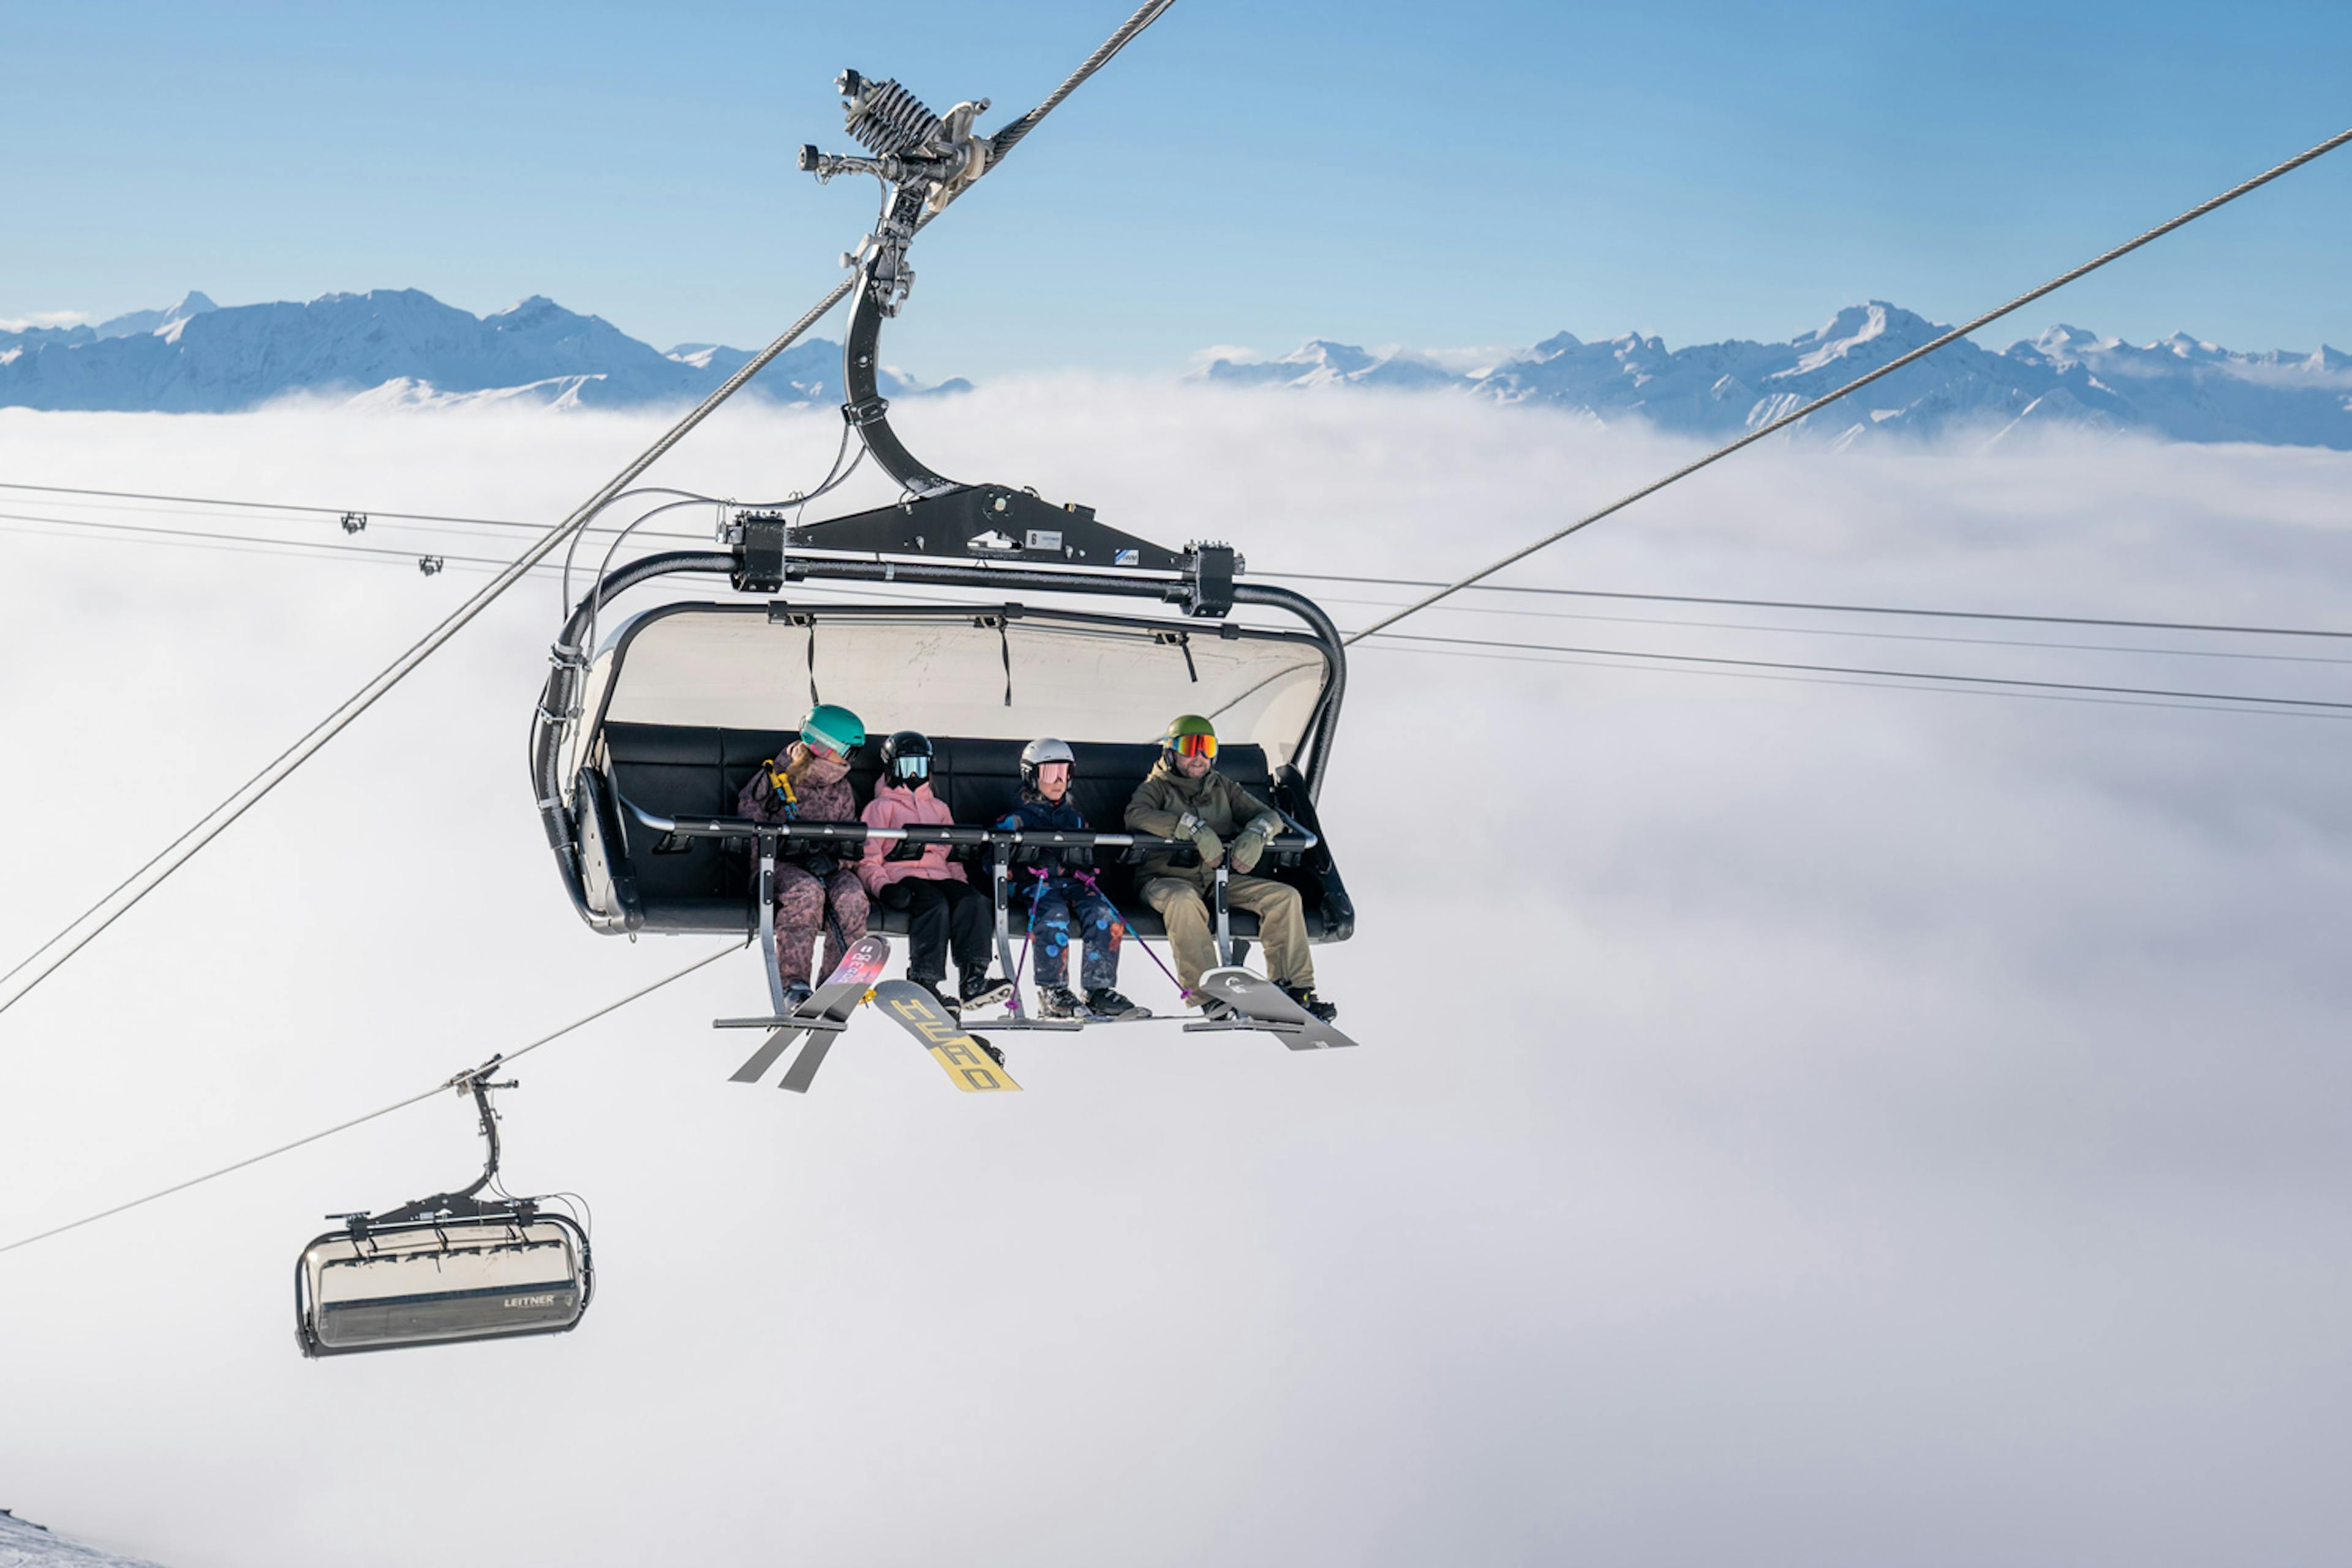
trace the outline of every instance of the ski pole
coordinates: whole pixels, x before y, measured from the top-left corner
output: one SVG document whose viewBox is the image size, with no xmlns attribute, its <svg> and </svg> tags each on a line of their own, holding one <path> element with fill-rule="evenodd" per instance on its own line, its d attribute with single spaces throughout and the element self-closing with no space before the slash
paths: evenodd
<svg viewBox="0 0 2352 1568">
<path fill-rule="evenodd" d="M 1178 991 L 1180 1001 L 1189 1000 L 1195 993 L 1192 989 L 1181 984 L 1175 975 L 1150 948 L 1147 941 L 1135 933 L 1134 930 L 1118 910 L 1116 903 L 1101 891 L 1093 875 L 1085 871 L 1078 871 L 1074 874 L 1092 892 L 1110 907 L 1122 932 L 1135 941 Z"/>
<path fill-rule="evenodd" d="M 1020 999 L 1020 975 L 1025 965 L 1034 932 L 1038 901 L 1044 889 L 1045 875 L 1043 870 L 1033 868 L 1032 872 L 1038 879 L 1038 888 L 1034 890 L 1022 949 L 1013 972 L 1010 978 L 1013 988 L 1011 1002 L 1011 1011 L 1016 1016 L 1024 1016 Z"/>
</svg>

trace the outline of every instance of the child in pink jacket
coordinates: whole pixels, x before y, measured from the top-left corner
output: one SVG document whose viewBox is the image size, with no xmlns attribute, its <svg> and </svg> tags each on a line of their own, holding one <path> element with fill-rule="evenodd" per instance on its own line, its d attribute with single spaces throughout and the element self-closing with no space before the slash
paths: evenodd
<svg viewBox="0 0 2352 1568">
<path fill-rule="evenodd" d="M 1003 1000 L 1011 985 L 988 974 L 992 900 L 988 893 L 971 885 L 945 844 L 912 845 L 902 841 L 868 840 L 856 869 L 869 896 L 883 906 L 908 913 L 908 978 L 930 990 L 949 1011 Z M 933 744 L 920 732 L 903 731 L 889 734 L 880 747 L 881 770 L 873 798 L 860 815 L 868 827 L 889 828 L 952 825 L 952 813 L 930 787 Z M 950 945 L 959 969 L 959 986 L 951 997 L 943 987 Z"/>
</svg>

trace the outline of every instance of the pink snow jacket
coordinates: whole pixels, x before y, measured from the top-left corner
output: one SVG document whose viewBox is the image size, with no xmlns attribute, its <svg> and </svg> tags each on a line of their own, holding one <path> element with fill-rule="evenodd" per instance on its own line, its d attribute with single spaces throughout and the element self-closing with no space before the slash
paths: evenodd
<svg viewBox="0 0 2352 1568">
<path fill-rule="evenodd" d="M 890 851 L 905 847 L 899 841 L 868 840 L 855 868 L 869 895 L 878 895 L 883 888 L 902 879 L 967 881 L 963 868 L 949 860 L 949 845 L 925 845 L 919 858 L 886 860 Z M 949 805 L 937 798 L 928 781 L 912 790 L 877 781 L 873 800 L 860 815 L 867 826 L 895 828 L 917 826 L 949 826 L 954 821 Z"/>
</svg>

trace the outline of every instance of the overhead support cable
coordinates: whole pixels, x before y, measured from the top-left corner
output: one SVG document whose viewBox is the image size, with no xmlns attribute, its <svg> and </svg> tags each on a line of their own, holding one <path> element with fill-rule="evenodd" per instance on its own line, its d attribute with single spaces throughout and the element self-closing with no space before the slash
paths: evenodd
<svg viewBox="0 0 2352 1568">
<path fill-rule="evenodd" d="M 2352 631 L 2264 626 L 1948 609 L 1612 591 L 1489 584 L 1456 584 L 1451 591 L 1586 598 L 1931 618 L 1978 620 L 2221 634 L 2352 639 Z M 1321 581 L 1401 587 L 1447 587 L 1439 580 L 1260 571 L 1251 574 L 1280 580 Z"/>
<path fill-rule="evenodd" d="M 555 525 L 407 650 L 230 796 L 215 807 L 126 881 L 43 944 L 8 973 L 31 972 L 0 1004 L 4 1015 L 193 858 L 601 511 L 628 490 L 631 484 L 854 289 L 863 274 L 854 268 L 786 331 L 756 354 L 559 524 Z M 1150 0 L 1041 105 L 1000 134 L 1001 144 L 992 143 L 992 163 L 1001 160 L 1024 135 L 1146 26 L 1167 10 L 1174 0 Z M 927 213 L 917 227 L 926 226 L 943 208 Z"/>
<path fill-rule="evenodd" d="M 1560 617 L 1706 631 L 1769 632 L 1801 637 L 1853 637 L 1972 647 L 2021 647 L 2046 651 L 2221 658 L 2269 662 L 2336 665 L 2352 664 L 2352 659 L 2317 656 L 2038 641 L 1994 637 L 1960 637 L 1851 631 L 1804 626 L 1772 626 L 1744 624 L 1633 617 L 1567 616 Z M 1651 599 L 1717 605 L 1759 605 L 1773 607 L 1845 609 L 1895 615 L 1950 616 L 1993 620 L 2043 620 L 2071 625 L 2153 626 L 2184 630 L 2286 636 L 2338 637 L 2346 634 L 2279 627 L 2225 626 L 2189 623 L 2104 620 L 2091 617 L 2016 616 L 1989 613 L 1910 610 L 1877 606 L 1802 605 L 1791 602 L 1711 598 L 1685 595 L 1621 595 L 1571 590 L 1534 589 L 1528 592 L 1582 594 L 1592 597 Z M 881 599 L 980 605 L 983 603 L 911 592 L 808 584 L 799 586 L 798 595 L 818 604 Z M 1587 658 L 1516 658 L 1515 654 L 1576 653 L 1552 645 L 1517 641 L 1459 639 L 1514 653 L 1453 652 L 1453 657 L 1508 658 L 1516 662 L 1578 663 L 1598 668 L 1637 668 L 1601 663 Z M 1384 633 L 1369 646 L 1391 651 L 1433 656 L 1451 651 L 1406 644 L 1441 640 L 1412 634 Z M 177 535 L 191 547 L 223 547 L 215 541 L 246 538 L 158 529 L 153 532 Z M 335 559 L 339 545 L 308 547 L 292 558 L 313 561 Z M 504 563 L 488 557 L 446 556 L 449 564 L 496 567 Z M 1622 650 L 1595 650 L 1611 658 L 1639 659 L 1678 657 Z M 1414 586 L 1413 580 L 1349 576 L 1336 580 Z M 347 555 L 350 563 L 378 565 L 389 563 L 373 556 Z M 1322 579 L 1335 574 L 1276 574 L 1259 575 Z M 1456 614 L 1520 614 L 1471 607 Z M 1903 679 L 1906 672 L 1871 671 L 1890 680 Z M 79 520 L 40 520 L 66 526 L 80 526 Z M 556 568 L 544 564 L 534 570 L 551 574 Z M 2266 698 L 2246 700 L 2267 702 L 2294 700 Z M 1949 679 L 1969 680 L 1995 679 L 1962 676 Z M 2180 703 L 2131 704 L 2188 707 Z M 0 984 L 16 972 L 0 973 Z M 1327 599 L 1325 603 L 1373 603 Z M 1922 679 L 1940 679 L 1946 677 L 1922 675 Z M 409 560 L 408 552 L 391 552 Z M 1859 684 L 1852 681 L 1833 681 L 1827 684 Z M 2018 696 L 2025 692 L 1986 693 Z"/>
<path fill-rule="evenodd" d="M 2292 708 L 2250 708 L 2150 699 L 1974 686 L 1947 686 L 1890 679 L 1862 679 L 1671 664 L 1651 664 L 1559 654 L 1415 647 L 1383 636 L 1359 646 L 1371 652 L 1701 678 L 1843 687 L 1869 690 L 2158 709 L 2200 713 L 2328 721 L 2352 721 L 2352 714 Z"/>
<path fill-rule="evenodd" d="M 349 513 L 375 519 L 518 530 L 538 530 L 544 525 L 526 521 L 419 513 L 366 507 L 317 506 L 271 501 L 126 491 L 0 480 L 0 489 L 26 491 L 64 496 L 77 496 L 303 514 L 329 521 Z M 700 535 L 680 535 L 665 537 L 701 539 Z M 589 532 L 604 532 L 612 530 L 589 529 Z"/>
<path fill-rule="evenodd" d="M 2311 148 L 1907 353 L 1675 469 L 1405 606 L 1349 637 L 1350 644 L 1385 629 L 1442 601 L 1711 465 L 1804 419 L 1822 409 L 2265 184 L 2351 142 L 2350 128 Z"/>
<path fill-rule="evenodd" d="M 855 275 L 845 279 L 593 495 L 318 724 L 170 844 L 130 879 L 92 906 L 9 973 L 12 976 L 30 966 L 31 973 L 0 1005 L 4 1015 L 240 817 L 560 546 L 570 533 L 585 523 L 851 291 Z"/>
<path fill-rule="evenodd" d="M 999 130 L 989 140 L 989 162 L 992 165 L 1003 160 L 1031 131 L 1129 42 L 1172 6 L 1174 0 L 1148 0 L 1036 108 Z"/>
<path fill-rule="evenodd" d="M 416 550 L 336 542 L 316 542 L 170 527 L 159 524 L 123 524 L 92 520 L 0 512 L 0 522 L 22 522 L 68 530 L 80 530 L 136 536 L 141 542 L 155 539 L 277 547 L 274 552 L 312 559 L 337 556 L 415 563 L 422 552 Z M 444 562 L 508 566 L 507 559 L 439 553 Z M 542 566 L 536 569 L 551 573 L 554 568 Z"/>
<path fill-rule="evenodd" d="M 462 1073 L 429 1089 L 205 1173 L 62 1225 L 0 1245 L 1 1255 L 119 1215 L 244 1169 L 436 1097 L 460 1084 L 468 1075 Z M 719 949 L 678 971 L 616 1000 L 516 1049 L 494 1058 L 502 1068 L 536 1050 L 741 950 L 748 942 Z"/>
<path fill-rule="evenodd" d="M 2015 647 L 2040 651 L 2220 659 L 2289 664 L 2352 666 L 2352 658 L 2336 655 L 2265 652 L 2236 648 L 2185 647 L 2007 637 L 1993 636 L 1969 637 L 1935 633 L 1858 629 L 1851 626 L 1780 625 L 1661 616 L 1626 616 L 1465 605 L 1445 607 L 1443 614 L 1580 622 L 1714 632 L 1924 643 L 1963 647 Z M 1318 601 L 1324 605 L 1348 605 L 1374 609 L 1392 607 L 1389 601 L 1326 595 Z"/>
<path fill-rule="evenodd" d="M 1912 670 L 1896 670 L 1811 663 L 1658 652 L 1368 630 L 1349 635 L 1350 644 L 1376 635 L 1381 641 L 1546 653 L 1887 679 L 1909 681 L 1948 681 L 1980 686 L 2103 693 L 2179 700 L 2352 712 L 2352 701 L 2157 689 Z"/>
<path fill-rule="evenodd" d="M 2011 612 L 1569 588 L 1556 586 L 1480 583 L 1465 591 L 1478 594 L 1593 599 L 1892 616 L 2234 635 L 2352 640 L 2352 630 L 2259 625 Z M 535 529 L 541 525 L 523 521 L 401 512 L 383 509 L 294 506 L 283 503 L 0 482 L 1 489 L 307 513 L 325 519 L 353 509 L 379 521 L 387 519 L 479 528 Z M 0 513 L 0 519 L 53 525 L 58 528 L 148 531 L 184 540 L 215 540 L 305 552 L 305 558 L 370 548 L 338 541 L 321 542 L 30 514 Z M 1321 582 L 1401 588 L 1444 588 L 1444 580 L 1375 575 L 1252 569 L 1249 576 L 1276 581 Z M 627 533 L 634 539 L 708 543 L 708 534 L 631 526 L 626 529 L 592 526 L 580 531 L 581 537 Z M 504 566 L 507 559 L 446 553 L 447 563 Z M 414 561 L 416 551 L 385 549 L 385 558 Z M 762 504 L 710 498 L 712 503 L 743 507 Z M 1459 605 L 1454 613 L 1508 613 Z M 799 504 L 788 497 L 777 505 Z"/>
</svg>

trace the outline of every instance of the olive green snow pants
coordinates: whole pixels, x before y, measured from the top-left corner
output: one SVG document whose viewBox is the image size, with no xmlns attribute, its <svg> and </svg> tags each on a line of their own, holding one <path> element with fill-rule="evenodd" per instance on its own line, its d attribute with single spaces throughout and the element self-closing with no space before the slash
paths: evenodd
<svg viewBox="0 0 2352 1568">
<path fill-rule="evenodd" d="M 1227 907 L 1256 914 L 1268 976 L 1280 984 L 1309 989 L 1313 984 L 1313 969 L 1299 893 L 1289 885 L 1263 878 L 1235 875 L 1228 879 Z M 1190 881 L 1171 876 L 1145 879 L 1139 889 L 1140 898 L 1163 918 L 1180 984 L 1188 990 L 1193 988 L 1203 972 L 1218 965 L 1207 895 Z"/>
</svg>

